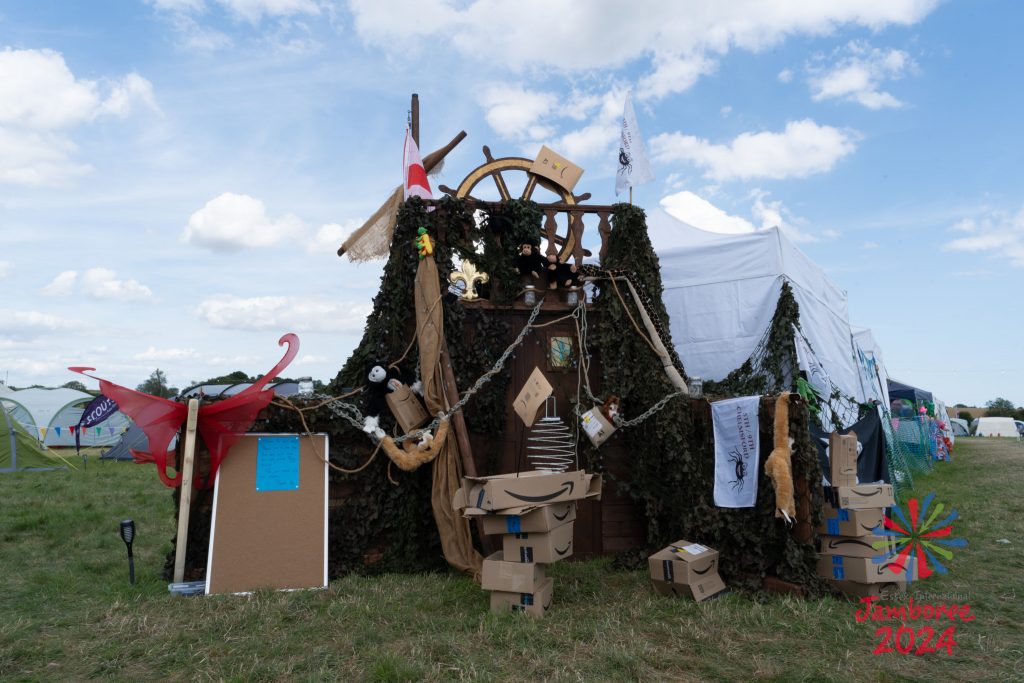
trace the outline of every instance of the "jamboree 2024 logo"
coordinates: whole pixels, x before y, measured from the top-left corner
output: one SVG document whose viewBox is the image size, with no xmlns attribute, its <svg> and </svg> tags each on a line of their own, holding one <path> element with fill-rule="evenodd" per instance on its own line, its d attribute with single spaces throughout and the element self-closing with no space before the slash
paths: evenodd
<svg viewBox="0 0 1024 683">
<path fill-rule="evenodd" d="M 885 540 L 874 542 L 873 547 L 881 553 L 872 560 L 877 564 L 886 564 L 894 579 L 912 582 L 948 572 L 947 564 L 953 557 L 953 549 L 967 546 L 967 540 L 953 536 L 953 523 L 959 516 L 953 508 L 942 518 L 946 506 L 941 503 L 934 504 L 935 494 L 931 493 L 920 502 L 917 498 L 909 499 L 904 509 L 898 506 L 891 508 L 895 518 L 885 515 L 879 535 L 886 536 Z M 870 596 L 861 599 L 862 607 L 855 612 L 855 621 L 900 622 L 900 626 L 882 625 L 875 632 L 875 637 L 880 639 L 872 654 L 891 652 L 920 655 L 942 651 L 951 656 L 957 643 L 955 639 L 956 622 L 972 622 L 975 618 L 968 603 L 938 604 L 920 603 L 909 597 L 906 605 L 886 606 L 877 604 L 879 597 Z M 918 629 L 915 622 L 934 622 L 935 627 L 926 623 Z"/>
</svg>

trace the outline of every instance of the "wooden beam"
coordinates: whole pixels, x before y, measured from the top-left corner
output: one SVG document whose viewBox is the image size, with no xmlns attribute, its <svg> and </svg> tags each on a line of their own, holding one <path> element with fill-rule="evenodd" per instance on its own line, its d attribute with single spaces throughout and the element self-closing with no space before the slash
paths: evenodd
<svg viewBox="0 0 1024 683">
<path fill-rule="evenodd" d="M 181 478 L 181 485 L 179 493 L 179 508 L 177 537 L 175 549 L 175 563 L 173 579 L 175 583 L 183 583 L 187 548 L 188 529 L 192 492 L 197 418 L 199 403 L 199 399 L 190 399 L 188 403 L 188 409 Z"/>
<path fill-rule="evenodd" d="M 419 146 L 419 135 L 420 131 L 419 120 L 419 103 L 418 94 L 413 93 L 411 99 L 411 134 L 418 148 Z"/>
</svg>

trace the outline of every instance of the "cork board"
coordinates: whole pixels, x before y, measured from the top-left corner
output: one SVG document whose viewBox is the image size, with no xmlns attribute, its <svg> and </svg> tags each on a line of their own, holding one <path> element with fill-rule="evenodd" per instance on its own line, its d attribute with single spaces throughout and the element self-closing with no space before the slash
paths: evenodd
<svg viewBox="0 0 1024 683">
<path fill-rule="evenodd" d="M 216 476 L 206 579 L 206 593 L 239 593 L 261 588 L 286 589 L 327 587 L 327 510 L 328 488 L 327 465 L 320 457 L 328 452 L 327 434 L 300 436 L 292 434 L 247 434 L 234 445 L 223 460 Z"/>
</svg>

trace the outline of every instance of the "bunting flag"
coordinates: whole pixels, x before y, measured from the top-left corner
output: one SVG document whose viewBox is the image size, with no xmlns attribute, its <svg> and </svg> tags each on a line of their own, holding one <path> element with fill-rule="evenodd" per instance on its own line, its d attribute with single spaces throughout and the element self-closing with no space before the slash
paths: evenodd
<svg viewBox="0 0 1024 683">
<path fill-rule="evenodd" d="M 404 184 L 404 200 L 414 196 L 423 199 L 433 199 L 431 190 L 425 169 L 423 165 L 418 147 L 407 128 L 404 149 L 403 170 Z"/>
<path fill-rule="evenodd" d="M 641 185 L 650 181 L 654 178 L 641 136 L 632 103 L 632 92 L 628 91 L 626 98 L 623 116 L 618 161 L 619 167 L 617 173 L 615 191 L 616 195 L 629 188 Z"/>
<path fill-rule="evenodd" d="M 55 425 L 54 430 L 59 438 L 61 435 L 61 428 L 60 426 L 56 426 Z"/>
<path fill-rule="evenodd" d="M 107 427 L 108 431 L 108 435 L 113 436 L 115 432 L 115 431 L 114 427 L 110 426 Z"/>
<path fill-rule="evenodd" d="M 40 436 L 40 441 L 44 441 L 46 437 L 47 432 L 47 428 L 45 427 L 40 427 L 38 428 Z"/>
</svg>

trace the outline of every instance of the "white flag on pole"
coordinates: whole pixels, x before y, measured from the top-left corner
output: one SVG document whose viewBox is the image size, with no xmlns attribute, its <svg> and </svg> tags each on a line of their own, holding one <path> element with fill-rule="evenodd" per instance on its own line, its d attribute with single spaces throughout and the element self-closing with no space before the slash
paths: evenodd
<svg viewBox="0 0 1024 683">
<path fill-rule="evenodd" d="M 654 178 L 643 142 L 639 130 L 634 109 L 632 103 L 632 92 L 628 91 L 626 97 L 622 122 L 621 137 L 618 157 L 619 167 L 617 173 L 615 191 L 617 195 L 628 188 L 638 186 L 650 181 Z"/>
</svg>

